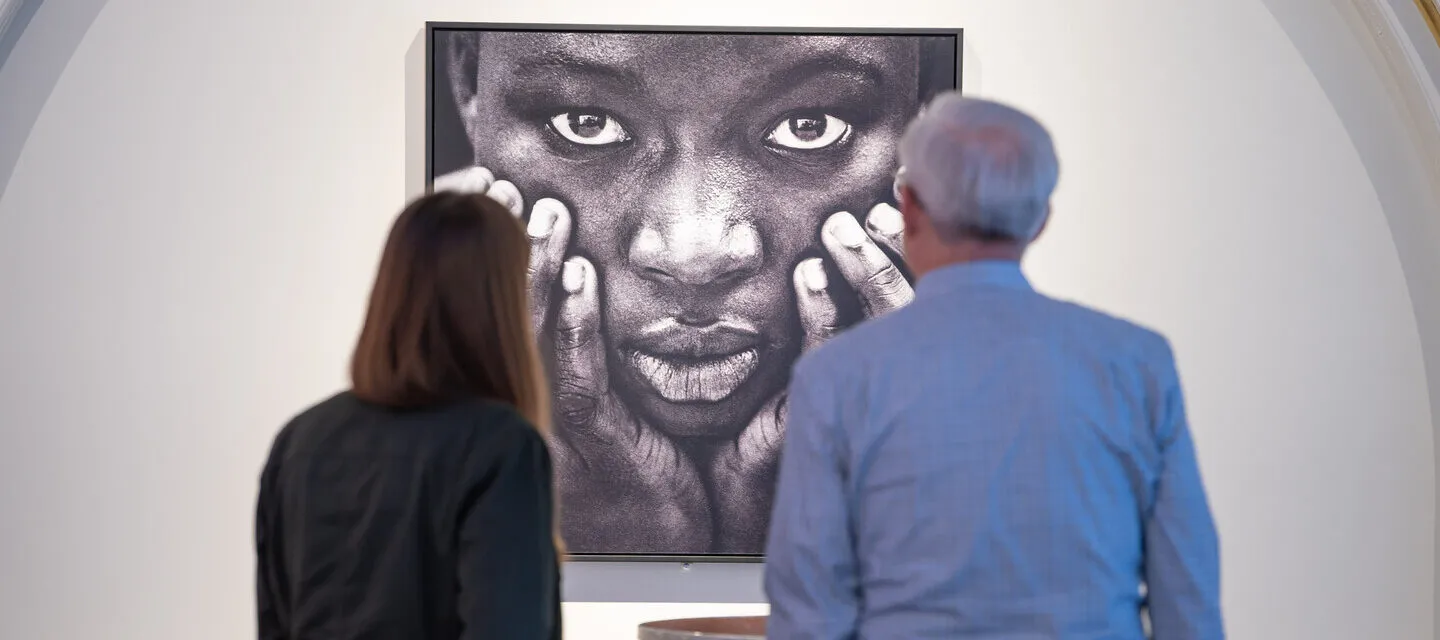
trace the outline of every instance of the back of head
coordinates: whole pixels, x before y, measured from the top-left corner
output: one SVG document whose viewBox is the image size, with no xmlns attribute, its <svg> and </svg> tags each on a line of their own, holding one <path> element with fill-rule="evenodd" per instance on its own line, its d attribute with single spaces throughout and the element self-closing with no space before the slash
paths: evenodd
<svg viewBox="0 0 1440 640">
<path fill-rule="evenodd" d="M 512 405 L 538 428 L 548 427 L 548 392 L 529 320 L 527 273 L 529 245 L 520 222 L 502 205 L 484 196 L 444 192 L 424 196 L 408 206 L 395 221 L 383 252 L 363 328 L 352 361 L 352 380 L 355 396 L 370 403 L 401 409 L 423 408 L 473 398 L 485 398 Z"/>
<path fill-rule="evenodd" d="M 998 103 L 962 97 L 958 92 L 940 95 L 908 127 L 898 146 L 904 184 L 913 192 L 937 233 L 949 241 L 965 237 L 1027 243 L 1039 233 L 1048 216 L 1050 199 L 1058 182 L 1058 161 L 1051 137 L 1041 124 L 1021 111 Z"/>
</svg>

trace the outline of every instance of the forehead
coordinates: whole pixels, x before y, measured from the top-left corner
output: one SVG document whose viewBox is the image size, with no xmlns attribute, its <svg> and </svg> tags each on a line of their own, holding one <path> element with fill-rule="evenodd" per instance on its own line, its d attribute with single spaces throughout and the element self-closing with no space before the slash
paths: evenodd
<svg viewBox="0 0 1440 640">
<path fill-rule="evenodd" d="M 828 61 L 835 66 L 863 66 L 881 75 L 912 76 L 918 62 L 919 38 L 904 36 L 659 33 L 489 32 L 481 32 L 480 39 L 482 65 L 501 72 L 517 70 L 533 63 L 597 65 L 646 73 L 703 73 L 720 69 L 765 74 L 802 65 L 822 71 Z"/>
</svg>

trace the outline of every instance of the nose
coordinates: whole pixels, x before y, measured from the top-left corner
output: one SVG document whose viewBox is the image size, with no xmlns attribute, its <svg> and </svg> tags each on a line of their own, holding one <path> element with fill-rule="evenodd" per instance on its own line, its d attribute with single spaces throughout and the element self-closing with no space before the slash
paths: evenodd
<svg viewBox="0 0 1440 640">
<path fill-rule="evenodd" d="M 758 229 L 745 207 L 736 201 L 737 193 L 733 172 L 706 162 L 687 162 L 682 160 L 674 163 L 645 200 L 640 224 L 629 246 L 628 257 L 632 267 L 643 277 L 657 282 L 682 284 L 693 287 L 737 282 L 756 274 L 763 263 L 763 242 Z"/>
<path fill-rule="evenodd" d="M 741 280 L 756 273 L 762 260 L 761 245 L 756 228 L 749 223 L 729 224 L 715 218 L 697 218 L 689 220 L 672 220 L 669 224 L 641 227 L 631 244 L 629 258 L 633 266 L 646 278 L 658 281 L 672 281 L 695 287 Z"/>
</svg>

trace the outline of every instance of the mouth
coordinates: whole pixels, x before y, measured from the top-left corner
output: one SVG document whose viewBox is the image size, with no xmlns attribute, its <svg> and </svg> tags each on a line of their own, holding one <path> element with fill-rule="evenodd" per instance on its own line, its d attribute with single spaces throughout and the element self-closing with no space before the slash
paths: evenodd
<svg viewBox="0 0 1440 640">
<path fill-rule="evenodd" d="M 755 371 L 759 362 L 759 350 L 752 348 L 733 354 L 714 357 L 697 357 L 655 354 L 638 351 L 631 352 L 629 360 L 638 373 L 667 401 L 678 403 L 719 402 L 735 392 Z"/>
<path fill-rule="evenodd" d="M 760 359 L 761 338 L 757 332 L 744 323 L 722 322 L 705 327 L 687 326 L 667 318 L 642 331 L 640 338 L 627 350 L 627 360 L 639 375 L 665 400 L 676 403 L 711 403 L 723 400 L 735 392 L 756 372 Z"/>
</svg>

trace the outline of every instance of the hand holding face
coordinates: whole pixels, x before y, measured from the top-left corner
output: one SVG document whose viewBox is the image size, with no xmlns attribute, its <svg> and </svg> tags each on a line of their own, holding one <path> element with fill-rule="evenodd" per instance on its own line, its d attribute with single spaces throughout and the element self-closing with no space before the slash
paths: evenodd
<svg viewBox="0 0 1440 640">
<path fill-rule="evenodd" d="M 755 553 L 762 547 L 774 493 L 779 454 L 785 431 L 785 400 L 783 392 L 761 409 L 733 446 L 723 449 L 711 468 L 721 529 L 717 534 L 722 552 Z M 838 212 L 825 221 L 821 232 L 823 244 L 845 281 L 857 293 L 867 317 L 876 317 L 912 302 L 915 291 L 886 252 L 903 257 L 903 218 L 895 208 L 882 202 L 871 209 L 863 229 L 849 212 Z M 839 314 L 821 258 L 802 260 L 792 276 L 804 335 L 802 348 L 807 351 L 825 342 L 839 332 Z"/>
<path fill-rule="evenodd" d="M 527 230 L 531 243 L 531 319 L 538 336 L 553 324 L 556 433 L 552 445 L 566 521 L 584 525 L 564 532 L 573 549 L 614 550 L 640 544 L 644 549 L 708 550 L 713 539 L 720 553 L 756 553 L 764 542 L 785 423 L 785 397 L 782 391 L 763 407 L 735 441 L 721 447 L 708 470 L 721 530 L 711 532 L 709 497 L 693 462 L 664 435 L 640 421 L 610 390 L 604 342 L 600 334 L 599 282 L 593 265 L 582 257 L 564 259 L 574 221 L 564 203 L 546 198 L 533 204 Z M 867 317 L 875 317 L 910 303 L 915 293 L 890 256 L 902 256 L 903 218 L 892 206 L 882 203 L 871 209 L 863 227 L 848 211 L 834 214 L 822 225 L 822 243 L 844 281 L 856 292 Z M 838 309 L 822 258 L 803 260 L 792 273 L 806 351 L 823 343 L 840 330 Z M 434 188 L 483 193 L 509 207 L 517 217 L 523 215 L 525 202 L 517 187 L 479 166 L 437 178 Z M 555 318 L 546 318 L 554 295 L 563 296 Z"/>
<path fill-rule="evenodd" d="M 889 204 L 881 203 L 873 207 L 866 218 L 864 230 L 851 214 L 843 212 L 832 215 L 823 225 L 821 236 L 823 244 L 840 273 L 857 294 L 868 318 L 876 317 L 909 304 L 914 298 L 913 288 L 887 253 L 903 258 L 904 222 L 901 213 Z M 823 282 L 821 289 L 827 288 Z"/>
<path fill-rule="evenodd" d="M 567 208 L 561 203 L 552 199 L 541 199 L 534 204 L 527 228 L 531 244 L 530 264 L 528 268 L 532 328 L 538 337 L 545 330 L 551 292 L 569 239 L 572 221 Z M 483 167 L 475 166 L 438 177 L 433 182 L 433 190 L 484 194 L 505 206 L 518 218 L 523 216 L 525 202 L 517 187 L 507 180 L 496 180 L 492 172 Z"/>
<path fill-rule="evenodd" d="M 530 241 L 531 322 L 538 336 L 552 326 L 555 433 L 550 440 L 565 523 L 580 525 L 565 527 L 564 536 L 572 550 L 621 550 L 633 547 L 649 551 L 664 550 L 685 554 L 709 550 L 711 542 L 710 512 L 706 491 L 692 462 L 665 436 L 641 421 L 611 392 L 604 340 L 601 335 L 599 281 L 594 266 L 583 257 L 565 258 L 573 222 L 566 205 L 550 198 L 535 202 L 526 228 Z M 515 184 L 494 178 L 485 168 L 474 167 L 436 179 L 434 189 L 483 193 L 509 207 L 519 217 L 525 202 Z M 547 318 L 553 294 L 562 296 L 554 318 Z"/>
</svg>

